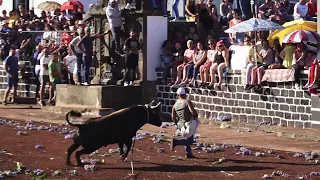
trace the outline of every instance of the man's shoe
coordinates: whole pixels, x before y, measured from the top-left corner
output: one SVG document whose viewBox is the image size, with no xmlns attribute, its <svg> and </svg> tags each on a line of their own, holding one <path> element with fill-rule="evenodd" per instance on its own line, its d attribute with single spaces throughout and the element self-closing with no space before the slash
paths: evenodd
<svg viewBox="0 0 320 180">
<path fill-rule="evenodd" d="M 2 103 L 3 105 L 7 105 L 8 104 L 6 100 L 5 99 Z"/>
<path fill-rule="evenodd" d="M 43 101 L 38 101 L 38 104 L 41 106 L 45 106 L 45 102 Z"/>
</svg>

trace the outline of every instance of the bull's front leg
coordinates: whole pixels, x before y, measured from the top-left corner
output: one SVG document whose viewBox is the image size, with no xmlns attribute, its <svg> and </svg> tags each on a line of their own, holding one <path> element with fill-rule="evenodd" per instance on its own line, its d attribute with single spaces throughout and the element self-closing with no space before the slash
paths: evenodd
<svg viewBox="0 0 320 180">
<path fill-rule="evenodd" d="M 126 161 L 128 155 L 131 149 L 132 143 L 132 138 L 129 139 L 123 143 L 125 144 L 127 148 L 125 153 L 124 156 L 124 161 Z"/>
<path fill-rule="evenodd" d="M 123 145 L 125 145 L 121 142 L 118 143 L 118 144 L 120 151 L 120 158 L 123 162 L 125 158 L 124 159 L 124 154 Z"/>
</svg>

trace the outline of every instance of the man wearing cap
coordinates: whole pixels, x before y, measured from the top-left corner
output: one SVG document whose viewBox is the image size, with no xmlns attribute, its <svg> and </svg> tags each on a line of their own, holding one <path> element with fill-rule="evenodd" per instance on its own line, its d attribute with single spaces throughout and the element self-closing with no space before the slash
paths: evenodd
<svg viewBox="0 0 320 180">
<path fill-rule="evenodd" d="M 108 4 L 108 6 L 106 10 L 106 15 L 109 23 L 113 38 L 112 43 L 112 48 L 110 49 L 115 49 L 115 53 L 117 54 L 124 55 L 121 53 L 120 40 L 121 31 L 122 21 L 122 13 L 119 9 L 119 0 L 110 0 Z"/>
<path fill-rule="evenodd" d="M 15 51 L 16 52 L 14 47 L 11 47 L 10 51 L 10 55 L 5 59 L 4 66 L 5 70 L 7 74 L 7 78 L 8 86 L 4 94 L 4 98 L 3 103 L 5 105 L 7 105 L 7 100 L 10 92 L 13 87 L 12 102 L 16 101 L 15 100 L 16 92 L 18 84 L 18 71 L 19 67 L 18 63 L 18 59 L 15 55 Z"/>
<path fill-rule="evenodd" d="M 177 125 L 180 132 L 182 128 L 186 128 L 185 126 L 186 122 L 189 122 L 198 118 L 198 114 L 194 108 L 193 103 L 189 100 L 186 99 L 186 93 L 185 89 L 181 87 L 177 90 L 176 95 L 177 93 L 177 100 L 172 109 L 172 118 L 173 122 Z M 182 139 L 172 139 L 171 142 L 171 150 L 173 151 L 175 147 L 181 145 L 185 146 L 186 152 L 186 158 L 194 158 L 196 157 L 192 154 L 191 147 L 191 146 L 193 142 L 193 134 L 191 137 Z"/>
<path fill-rule="evenodd" d="M 1 29 L 1 33 L 7 34 L 8 33 L 12 32 L 13 30 L 13 29 L 9 27 L 9 21 L 7 20 L 3 20 L 1 23 L 2 28 Z"/>
</svg>

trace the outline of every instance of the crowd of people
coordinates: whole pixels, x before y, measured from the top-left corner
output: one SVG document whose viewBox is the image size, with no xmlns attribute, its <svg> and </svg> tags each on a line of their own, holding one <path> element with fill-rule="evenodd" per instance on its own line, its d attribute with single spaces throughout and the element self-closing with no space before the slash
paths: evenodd
<svg viewBox="0 0 320 180">
<path fill-rule="evenodd" d="M 188 0 L 186 6 L 186 12 L 188 17 L 195 17 L 187 32 L 183 32 L 179 27 L 173 30 L 169 39 L 164 42 L 161 49 L 160 58 L 162 65 L 164 69 L 163 78 L 161 83 L 176 86 L 185 86 L 209 88 L 221 88 L 223 77 L 229 72 L 233 51 L 230 47 L 232 45 L 247 46 L 247 59 L 248 63 L 247 68 L 245 89 L 248 90 L 252 88 L 260 89 L 263 75 L 266 69 L 278 69 L 291 68 L 295 69 L 295 88 L 300 89 L 301 87 L 313 89 L 317 87 L 316 80 L 319 74 L 317 70 L 312 71 L 309 83 L 306 85 L 300 85 L 301 70 L 318 69 L 318 60 L 320 60 L 320 47 L 318 43 L 317 50 L 308 49 L 306 44 L 302 43 L 293 43 L 281 44 L 277 38 L 273 43 L 272 48 L 267 39 L 271 31 L 240 33 L 224 33 L 220 35 L 213 34 L 211 30 L 206 27 L 218 25 L 226 26 L 224 29 L 231 27 L 252 17 L 267 19 L 281 24 L 290 21 L 299 19 L 310 20 L 315 20 L 316 10 L 317 5 L 315 0 L 301 0 L 294 5 L 292 15 L 290 12 L 290 5 L 287 0 L 279 1 L 266 0 L 265 3 L 261 4 L 254 15 L 245 11 L 251 7 L 236 9 L 230 0 L 222 0 L 220 7 L 220 17 L 216 19 L 216 6 L 212 4 L 212 0 L 205 2 L 200 0 L 195 4 L 193 0 Z M 200 73 L 200 84 L 195 81 Z M 171 71 L 172 82 L 167 81 Z"/>
</svg>

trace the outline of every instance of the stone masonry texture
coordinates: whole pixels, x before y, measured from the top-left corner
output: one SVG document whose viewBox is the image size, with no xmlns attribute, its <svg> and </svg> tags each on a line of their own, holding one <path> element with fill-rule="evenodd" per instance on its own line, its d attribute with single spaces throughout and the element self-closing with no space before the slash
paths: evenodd
<svg viewBox="0 0 320 180">
<path fill-rule="evenodd" d="M 320 127 L 320 124 L 311 119 L 312 109 L 310 93 L 302 89 L 296 90 L 293 82 L 275 83 L 263 82 L 261 90 L 257 91 L 253 89 L 246 91 L 244 90 L 243 79 L 241 73 L 232 73 L 226 77 L 228 83 L 227 85 L 223 84 L 221 90 L 216 89 L 212 90 L 200 88 L 185 87 L 188 93 L 188 97 L 194 104 L 201 118 L 212 118 L 225 115 L 231 117 L 232 121 L 239 122 L 252 123 L 256 124 L 265 121 L 270 122 L 276 125 L 286 126 L 300 128 L 316 128 Z M 172 87 L 165 85 L 157 85 L 157 97 L 159 101 L 163 103 L 161 109 L 163 113 L 171 114 L 172 107 L 175 101 L 176 96 L 175 93 L 178 87 Z M 158 79 L 160 80 L 162 76 L 162 72 L 157 70 Z M 307 77 L 306 75 L 300 80 L 304 82 Z"/>
</svg>

